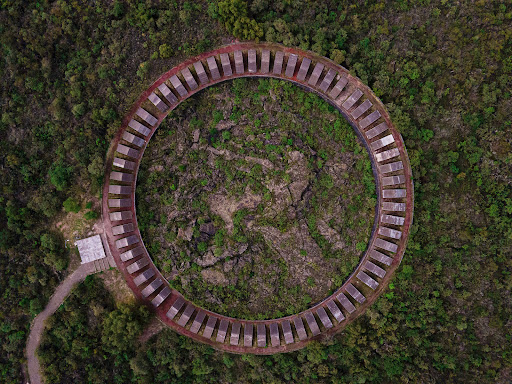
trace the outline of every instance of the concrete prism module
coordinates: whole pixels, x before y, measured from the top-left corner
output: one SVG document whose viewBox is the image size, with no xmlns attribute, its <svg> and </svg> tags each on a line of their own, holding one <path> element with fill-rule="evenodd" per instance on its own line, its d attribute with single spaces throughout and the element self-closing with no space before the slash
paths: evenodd
<svg viewBox="0 0 512 384">
<path fill-rule="evenodd" d="M 234 322 L 232 325 L 231 331 L 230 342 L 231 345 L 239 345 L 241 327 L 241 323 L 239 322 Z"/>
<path fill-rule="evenodd" d="M 182 74 L 187 84 L 191 90 L 194 90 L 198 88 L 198 85 L 189 68 L 185 68 L 182 70 Z"/>
<path fill-rule="evenodd" d="M 199 310 L 194 319 L 189 331 L 197 334 L 199 331 L 203 323 L 206 316 L 206 314 L 204 311 L 200 310 Z"/>
<path fill-rule="evenodd" d="M 278 324 L 276 323 L 271 323 L 269 327 L 270 329 L 271 345 L 274 347 L 280 346 L 280 340 Z"/>
<path fill-rule="evenodd" d="M 316 86 L 324 68 L 324 65 L 321 63 L 317 63 L 308 81 L 308 84 L 312 86 Z"/>
<path fill-rule="evenodd" d="M 329 95 L 332 99 L 336 99 L 344 88 L 347 85 L 348 81 L 347 77 L 342 77 L 336 84 L 332 89 L 329 94 Z"/>
<path fill-rule="evenodd" d="M 327 302 L 327 306 L 329 310 L 335 319 L 339 322 L 343 321 L 345 318 L 343 314 L 337 305 L 333 300 Z M 322 321 L 322 316 L 319 315 L 321 319 Z"/>
<path fill-rule="evenodd" d="M 244 346 L 247 346 L 252 347 L 253 343 L 253 328 L 254 328 L 252 323 L 249 323 L 244 326 Z"/>
<path fill-rule="evenodd" d="M 193 65 L 200 82 L 203 85 L 208 83 L 209 81 L 208 76 L 201 61 L 198 61 L 193 64 Z"/>
<path fill-rule="evenodd" d="M 329 69 L 329 70 L 324 78 L 321 83 L 319 87 L 323 92 L 327 92 L 327 90 L 333 81 L 336 75 L 336 71 Z"/>
<path fill-rule="evenodd" d="M 162 83 L 159 87 L 158 85 L 158 89 L 167 100 L 169 103 L 174 104 L 178 102 L 178 101 L 177 97 L 173 94 L 169 87 L 164 83 Z"/>
<path fill-rule="evenodd" d="M 243 74 L 244 72 L 244 64 L 243 55 L 242 51 L 236 51 L 234 52 L 235 66 L 236 74 Z"/>
<path fill-rule="evenodd" d="M 248 51 L 248 71 L 251 73 L 255 73 L 257 70 L 257 57 L 256 50 L 253 49 Z"/>
<path fill-rule="evenodd" d="M 207 60 L 208 67 L 213 80 L 217 80 L 221 77 L 216 61 L 214 57 L 208 57 Z"/>
<path fill-rule="evenodd" d="M 297 75 L 297 79 L 301 81 L 304 81 L 308 72 L 311 62 L 311 59 L 307 58 L 303 58 Z"/>
</svg>

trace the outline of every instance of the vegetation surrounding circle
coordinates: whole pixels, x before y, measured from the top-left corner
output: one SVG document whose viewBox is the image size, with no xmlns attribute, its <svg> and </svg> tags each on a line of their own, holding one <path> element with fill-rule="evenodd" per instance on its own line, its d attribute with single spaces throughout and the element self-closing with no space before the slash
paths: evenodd
<svg viewBox="0 0 512 384">
<path fill-rule="evenodd" d="M 229 316 L 250 319 L 265 319 L 290 315 L 304 310 L 339 288 L 357 265 L 367 246 L 374 218 L 376 201 L 374 180 L 368 155 L 353 129 L 339 112 L 318 96 L 283 80 L 242 78 L 211 87 L 185 101 L 166 118 L 145 151 L 137 181 L 137 215 L 139 228 L 153 261 L 171 284 L 187 298 L 209 310 Z"/>
</svg>

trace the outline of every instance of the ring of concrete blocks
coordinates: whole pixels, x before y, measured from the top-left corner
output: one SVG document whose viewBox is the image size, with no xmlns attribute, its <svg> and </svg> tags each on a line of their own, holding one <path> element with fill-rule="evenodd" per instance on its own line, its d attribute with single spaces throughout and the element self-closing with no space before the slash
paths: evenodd
<svg viewBox="0 0 512 384">
<path fill-rule="evenodd" d="M 109 150 L 103 196 L 103 218 L 109 246 L 118 267 L 136 296 L 151 306 L 162 321 L 180 333 L 219 349 L 236 353 L 271 354 L 299 349 L 311 341 L 320 339 L 339 331 L 365 311 L 387 285 L 403 256 L 413 216 L 413 185 L 409 161 L 401 135 L 394 127 L 383 105 L 368 87 L 342 67 L 323 57 L 307 52 L 274 44 L 236 43 L 198 56 L 182 63 L 163 75 L 140 97 L 126 117 Z M 231 318 L 203 309 L 185 298 L 171 287 L 155 266 L 143 243 L 135 216 L 135 195 L 137 172 L 146 145 L 165 116 L 184 100 L 206 87 L 238 77 L 271 77 L 290 81 L 319 95 L 340 111 L 351 124 L 365 145 L 371 158 L 378 194 L 375 220 L 368 247 L 358 267 L 342 286 L 331 295 L 303 312 L 283 318 L 260 321 Z"/>
</svg>

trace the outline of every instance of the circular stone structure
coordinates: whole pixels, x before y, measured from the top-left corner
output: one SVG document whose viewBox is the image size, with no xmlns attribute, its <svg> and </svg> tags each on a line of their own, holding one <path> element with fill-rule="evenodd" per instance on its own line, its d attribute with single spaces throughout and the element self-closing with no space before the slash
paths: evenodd
<svg viewBox="0 0 512 384">
<path fill-rule="evenodd" d="M 106 174 L 103 193 L 103 218 L 109 247 L 119 269 L 136 296 L 153 307 L 160 320 L 180 333 L 221 350 L 237 353 L 270 354 L 295 350 L 303 347 L 311 341 L 320 339 L 338 332 L 366 310 L 386 287 L 403 256 L 412 222 L 413 210 L 413 185 L 410 165 L 403 141 L 381 102 L 368 87 L 342 67 L 325 58 L 309 52 L 274 44 L 236 43 L 189 59 L 164 74 L 144 92 L 129 112 L 112 143 L 107 157 Z M 135 208 L 135 193 L 138 168 L 146 145 L 163 119 L 178 105 L 192 95 L 209 86 L 238 77 L 270 77 L 289 81 L 320 96 L 341 112 L 353 127 L 368 151 L 371 161 L 377 189 L 377 204 L 372 232 L 366 251 L 353 273 L 334 293 L 301 313 L 271 320 L 247 320 L 228 317 L 200 308 L 171 287 L 154 264 L 144 244 L 137 224 Z"/>
</svg>

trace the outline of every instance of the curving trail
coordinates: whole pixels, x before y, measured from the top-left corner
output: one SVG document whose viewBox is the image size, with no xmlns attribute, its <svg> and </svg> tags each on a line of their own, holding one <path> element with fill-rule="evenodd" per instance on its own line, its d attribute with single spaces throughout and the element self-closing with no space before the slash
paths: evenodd
<svg viewBox="0 0 512 384">
<path fill-rule="evenodd" d="M 41 375 L 39 362 L 36 354 L 36 350 L 40 342 L 42 333 L 45 327 L 45 322 L 61 305 L 76 284 L 84 280 L 90 274 L 95 270 L 91 268 L 91 264 L 81 264 L 74 272 L 67 276 L 65 280 L 57 287 L 44 310 L 35 317 L 31 325 L 29 336 L 27 341 L 26 350 L 27 361 L 30 384 L 42 384 L 43 382 Z"/>
</svg>

